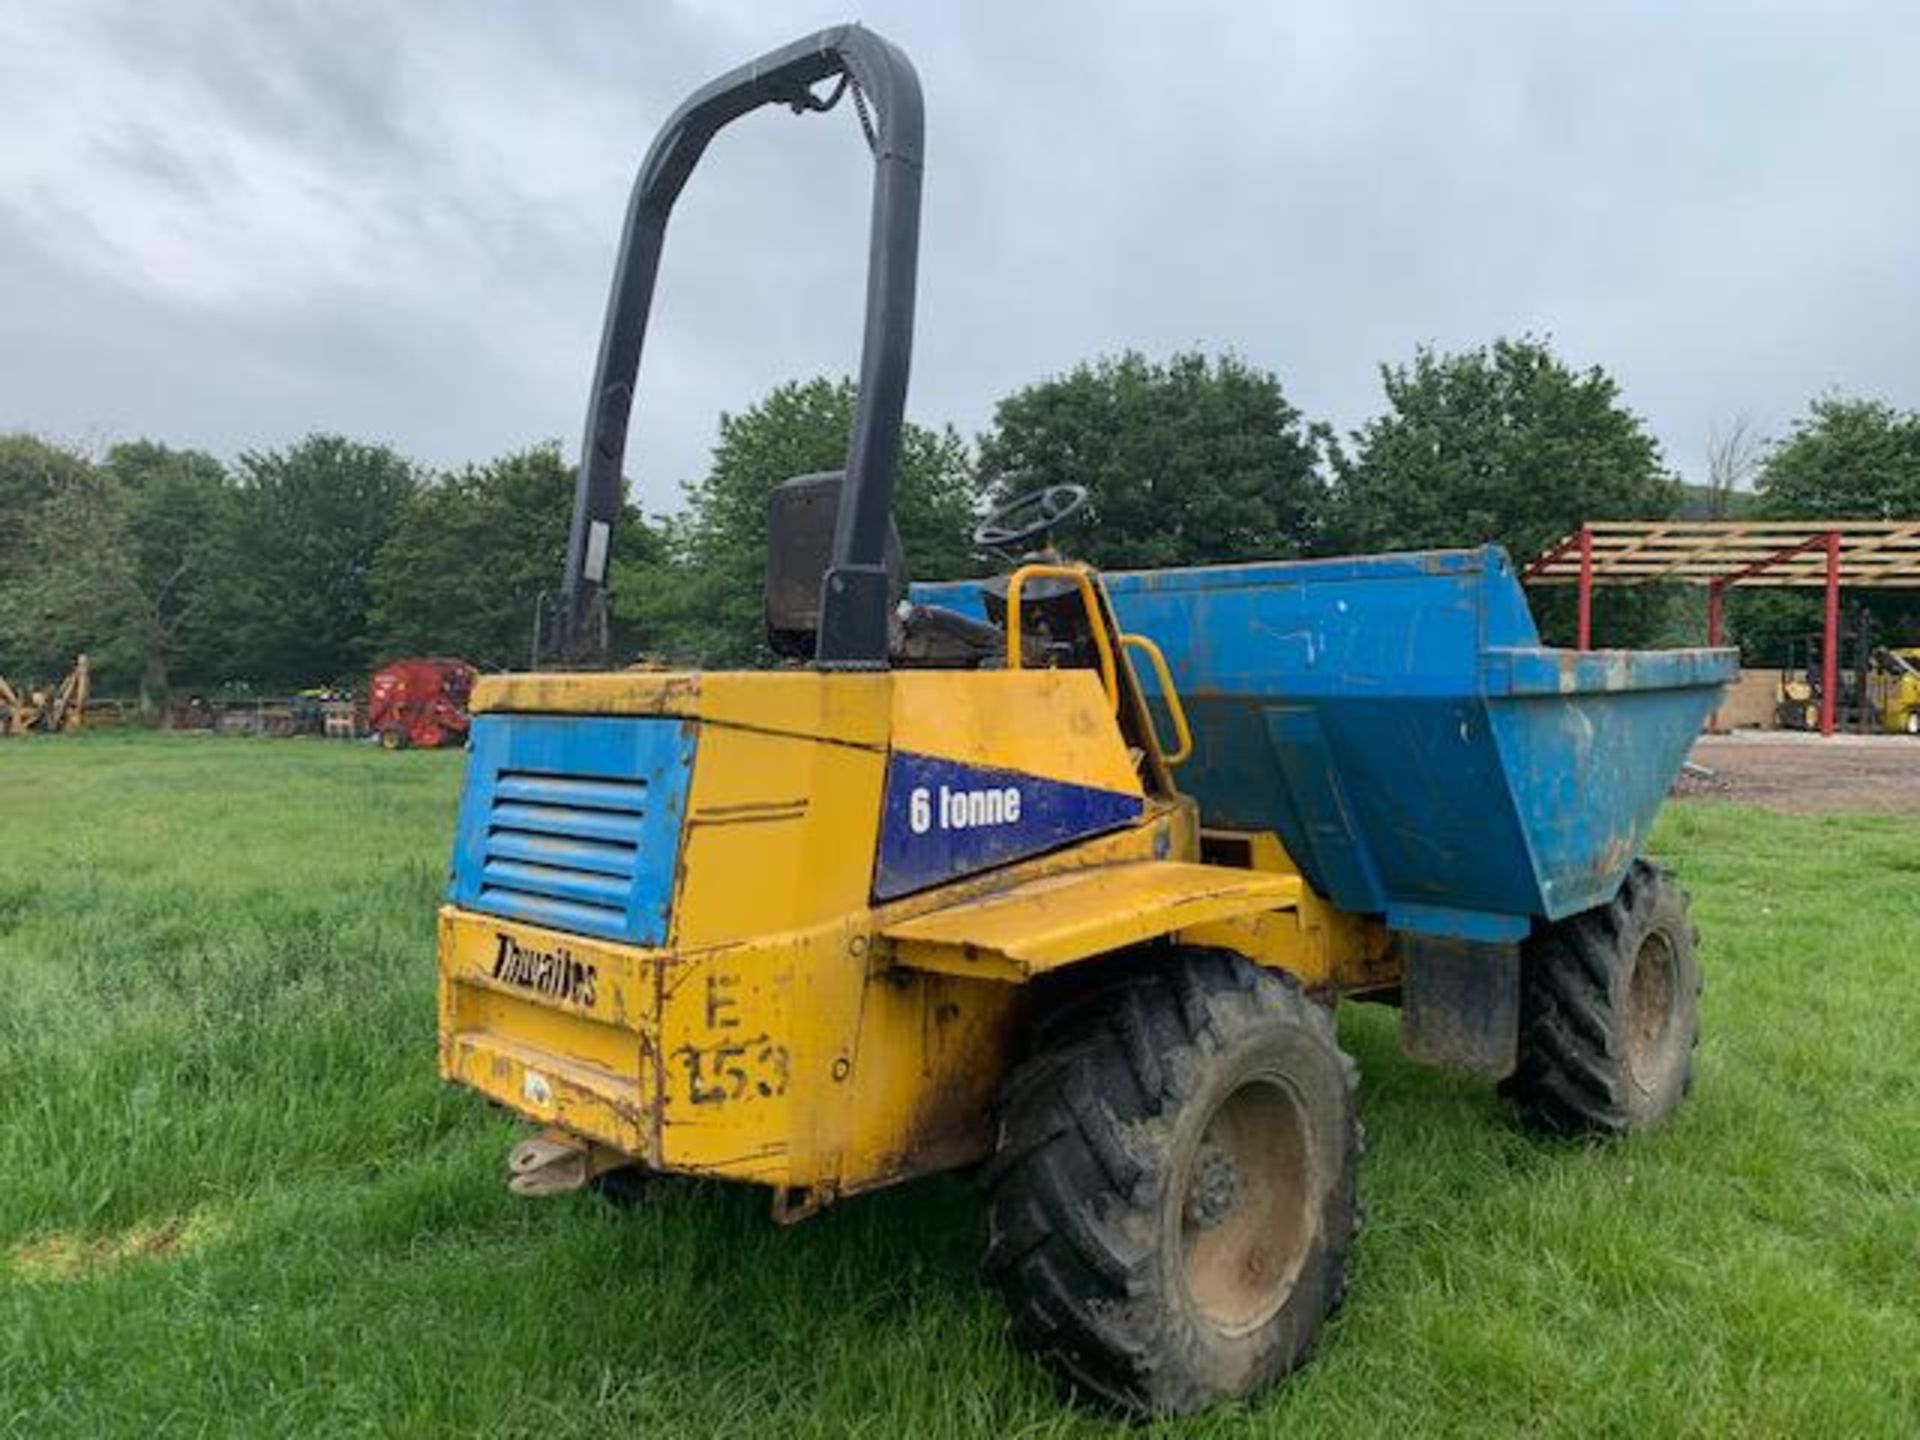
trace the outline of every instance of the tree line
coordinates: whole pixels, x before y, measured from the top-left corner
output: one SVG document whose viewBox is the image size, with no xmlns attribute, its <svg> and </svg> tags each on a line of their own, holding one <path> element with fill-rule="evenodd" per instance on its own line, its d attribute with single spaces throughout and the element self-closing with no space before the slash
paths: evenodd
<svg viewBox="0 0 1920 1440">
<path fill-rule="evenodd" d="M 1520 338 L 1382 367 L 1381 413 L 1345 436 L 1294 407 L 1276 376 L 1232 354 L 1177 353 L 1158 361 L 1133 351 L 1089 361 L 1002 398 L 982 436 L 909 423 L 903 441 L 896 513 L 912 574 L 925 580 L 983 573 L 993 562 L 972 552 L 968 533 L 982 510 L 1026 489 L 1071 481 L 1090 488 L 1090 509 L 1062 539 L 1072 553 L 1102 566 L 1140 568 L 1499 542 L 1521 562 L 1586 520 L 1742 510 L 1773 518 L 1920 516 L 1920 415 L 1871 400 L 1824 396 L 1777 442 L 1717 447 L 1712 486 L 1685 487 L 1604 369 L 1572 367 L 1540 339 Z M 159 705 L 175 689 L 279 691 L 360 680 L 373 665 L 401 654 L 458 654 L 487 669 L 525 665 L 537 598 L 560 577 L 574 477 L 555 443 L 450 471 L 429 471 L 390 447 L 323 433 L 226 463 L 207 453 L 136 439 L 91 455 L 28 434 L 0 437 L 0 675 L 50 677 L 88 651 L 103 689 Z M 842 466 L 856 392 L 850 381 L 822 378 L 781 386 L 745 412 L 723 415 L 710 463 L 671 516 L 626 515 L 616 542 L 612 587 L 615 642 L 620 652 L 703 666 L 764 663 L 760 613 L 767 495 L 784 478 Z M 1601 592 L 1595 620 L 1604 643 L 1698 643 L 1698 593 L 1649 589 Z M 1729 621 L 1752 662 L 1775 663 L 1782 638 L 1814 624 L 1808 596 L 1736 594 Z M 1533 602 L 1549 639 L 1570 638 L 1570 596 L 1541 590 Z M 1882 618 L 1891 633 L 1920 619 L 1896 604 Z"/>
</svg>

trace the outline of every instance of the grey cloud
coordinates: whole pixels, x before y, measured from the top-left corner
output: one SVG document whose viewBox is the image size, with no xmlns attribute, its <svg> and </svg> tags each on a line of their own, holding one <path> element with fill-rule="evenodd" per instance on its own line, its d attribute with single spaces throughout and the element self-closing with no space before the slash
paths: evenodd
<svg viewBox="0 0 1920 1440">
<path fill-rule="evenodd" d="M 1273 370 L 1308 412 L 1352 427 L 1378 405 L 1377 367 L 1423 344 L 1468 345 L 1521 329 L 1550 334 L 1573 361 L 1607 365 L 1681 467 L 1697 471 L 1709 429 L 1741 411 L 1778 434 L 1816 391 L 1837 386 L 1920 405 L 1917 193 L 1907 174 L 1920 147 L 1920 15 L 1904 7 L 1695 4 L 1029 5 L 933 6 L 886 0 L 865 16 L 914 55 L 929 94 L 929 166 L 913 413 L 978 429 L 998 394 L 1106 349 L 1230 346 Z M 0 422 L 86 437 L 145 432 L 230 453 L 327 425 L 392 441 L 434 463 L 456 463 L 552 436 L 574 445 L 625 191 L 653 129 L 685 91 L 722 68 L 842 14 L 809 0 L 782 6 L 105 4 L 59 9 L 0 0 L 0 89 L 15 98 L 0 144 Z M 784 379 L 854 366 L 868 177 L 850 114 L 822 117 L 758 116 L 722 135 L 675 213 L 637 411 L 632 467 L 646 503 L 658 509 L 703 462 L 716 418 Z"/>
</svg>

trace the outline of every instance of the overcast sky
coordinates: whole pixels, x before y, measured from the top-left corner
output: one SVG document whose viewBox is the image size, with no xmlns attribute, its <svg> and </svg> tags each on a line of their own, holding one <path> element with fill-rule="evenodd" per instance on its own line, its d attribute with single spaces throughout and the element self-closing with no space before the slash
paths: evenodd
<svg viewBox="0 0 1920 1440">
<path fill-rule="evenodd" d="M 95 447 L 138 434 L 229 455 L 333 428 L 448 466 L 553 437 L 575 456 L 613 250 L 635 164 L 672 105 L 710 76 L 821 25 L 859 17 L 907 49 L 928 96 L 928 168 L 911 415 L 977 432 L 1000 394 L 1104 351 L 1229 347 L 1274 372 L 1304 411 L 1349 429 L 1379 406 L 1378 362 L 1523 331 L 1547 334 L 1570 361 L 1608 367 L 1679 469 L 1697 476 L 1710 430 L 1742 413 L 1774 435 L 1824 389 L 1920 402 L 1920 6 L 1723 3 L 949 4 L 663 3 L 0 2 L 0 429 L 26 428 Z M 674 213 L 628 463 L 648 509 L 670 506 L 713 442 L 716 418 L 786 379 L 855 368 L 871 165 L 847 107 L 821 118 L 765 109 L 722 134 Z"/>
</svg>

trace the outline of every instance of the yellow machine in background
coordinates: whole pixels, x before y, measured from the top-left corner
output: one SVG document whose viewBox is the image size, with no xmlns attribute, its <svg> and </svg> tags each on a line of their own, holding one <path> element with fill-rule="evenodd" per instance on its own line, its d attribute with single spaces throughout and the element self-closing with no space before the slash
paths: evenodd
<svg viewBox="0 0 1920 1440">
<path fill-rule="evenodd" d="M 1835 672 L 1835 727 L 1842 732 L 1920 735 L 1920 648 L 1890 648 L 1872 644 L 1872 614 L 1864 608 L 1857 610 L 1840 637 L 1842 646 Z M 1822 714 L 1822 676 L 1819 664 L 1818 636 L 1789 643 L 1787 666 L 1782 669 L 1776 689 L 1775 721 L 1782 729 L 1819 730 Z"/>
<path fill-rule="evenodd" d="M 988 1269 L 1021 1338 L 1076 1398 L 1133 1413 L 1181 1413 L 1254 1392 L 1302 1362 L 1339 1296 L 1357 1213 L 1356 1071 L 1335 1040 L 1332 1004 L 1358 994 L 1401 1004 L 1409 1053 L 1505 1078 L 1524 1115 L 1547 1128 L 1615 1133 L 1656 1124 L 1687 1090 L 1699 981 L 1683 894 L 1635 854 L 1671 777 L 1734 665 L 1727 652 L 1577 656 L 1542 650 L 1511 567 L 1497 550 L 1129 577 L 1131 604 L 1180 606 L 1159 634 L 1175 657 L 1121 623 L 1108 582 L 1055 554 L 1050 534 L 1089 498 L 1060 484 L 1006 504 L 973 537 L 1011 570 L 941 604 L 907 594 L 892 511 L 908 366 L 919 213 L 922 100 L 906 57 L 867 30 L 843 26 L 779 50 L 696 91 L 660 132 L 636 183 L 600 348 L 561 594 L 535 642 L 551 668 L 478 682 L 450 893 L 438 920 L 440 1071 L 538 1127 L 508 1158 L 513 1189 L 531 1196 L 687 1174 L 767 1186 L 778 1219 L 937 1170 L 986 1161 Z M 632 394 L 669 210 L 715 131 L 764 104 L 827 110 L 851 90 L 876 163 L 865 342 L 846 471 L 791 479 L 771 497 L 767 640 L 791 664 L 761 673 L 577 672 L 605 659 L 605 592 Z M 1329 701 L 1322 712 L 1278 694 L 1276 656 Z M 1181 791 L 1181 763 L 1208 798 Z"/>
<path fill-rule="evenodd" d="M 84 728 L 86 707 L 90 696 L 90 669 L 87 655 L 78 656 L 72 670 L 52 690 L 34 689 L 23 695 L 13 689 L 4 677 L 0 677 L 0 733 L 15 736 L 31 733 L 76 733 Z"/>
<path fill-rule="evenodd" d="M 1871 687 L 1883 729 L 1888 733 L 1920 736 L 1920 647 L 1878 650 L 1873 654 Z"/>
</svg>

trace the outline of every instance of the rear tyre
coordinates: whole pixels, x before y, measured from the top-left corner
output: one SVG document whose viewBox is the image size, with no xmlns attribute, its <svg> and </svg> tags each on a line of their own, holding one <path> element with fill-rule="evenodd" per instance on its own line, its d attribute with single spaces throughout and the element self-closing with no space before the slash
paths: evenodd
<svg viewBox="0 0 1920 1440">
<path fill-rule="evenodd" d="M 379 742 L 382 749 L 389 751 L 399 751 L 408 748 L 409 738 L 405 730 L 398 727 L 390 727 L 380 733 Z"/>
<path fill-rule="evenodd" d="M 1016 1337 L 1050 1367 L 1069 1395 L 1130 1414 L 1180 1415 L 1261 1390 L 1302 1363 L 1343 1291 L 1343 1262 L 1357 1222 L 1356 1175 L 1360 1138 L 1354 1099 L 1356 1069 L 1338 1048 L 1330 1011 L 1307 998 L 1292 981 L 1221 953 L 1184 951 L 1145 962 L 1121 961 L 1091 989 L 1043 1017 L 1037 1054 L 1014 1071 L 1005 1089 L 998 1152 L 988 1171 L 990 1238 L 985 1269 L 1009 1308 Z"/>
<path fill-rule="evenodd" d="M 1698 1001 L 1703 983 L 1685 894 L 1666 870 L 1635 860 L 1613 902 L 1560 922 L 1529 941 L 1522 954 L 1521 1033 L 1517 1071 L 1501 1086 L 1528 1124 L 1550 1133 L 1616 1135 L 1657 1126 L 1688 1094 L 1699 1030 Z"/>
</svg>

